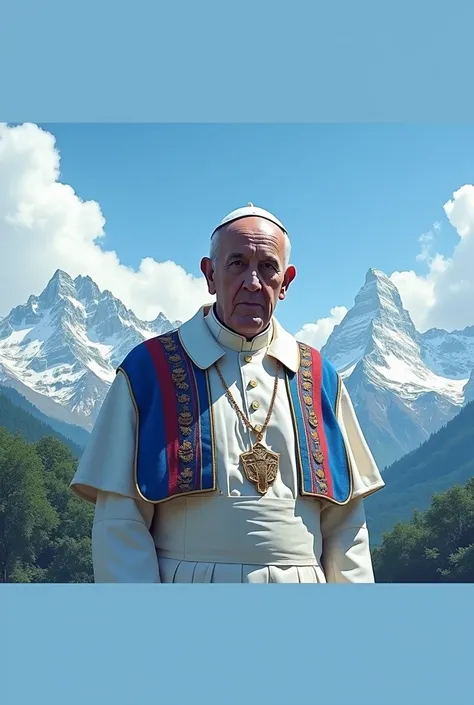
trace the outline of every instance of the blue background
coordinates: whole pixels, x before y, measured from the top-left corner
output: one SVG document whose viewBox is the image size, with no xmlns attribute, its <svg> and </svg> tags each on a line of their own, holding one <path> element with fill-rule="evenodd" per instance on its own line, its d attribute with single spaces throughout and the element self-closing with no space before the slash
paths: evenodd
<svg viewBox="0 0 474 705">
<path fill-rule="evenodd" d="M 68 121 L 202 122 L 373 121 L 469 122 L 474 118 L 474 95 L 472 89 L 472 31 L 474 10 L 471 0 L 456 1 L 398 0 L 392 3 L 373 0 L 326 2 L 310 0 L 281 3 L 270 0 L 240 0 L 234 4 L 207 0 L 170 3 L 137 0 L 126 5 L 103 0 L 84 0 L 75 4 L 54 0 L 44 3 L 27 0 L 3 3 L 0 30 L 0 53 L 3 69 L 0 102 L 4 120 L 45 123 Z"/>
<path fill-rule="evenodd" d="M 328 705 L 453 705 L 471 702 L 473 586 L 305 586 L 0 586 L 2 671 L 1 701 L 7 705 L 186 705 L 321 704 Z M 254 2 L 224 3 L 143 3 L 9 3 L 2 7 L 0 30 L 1 89 L 0 118 L 9 122 L 114 121 L 375 121 L 468 122 L 474 117 L 474 92 L 472 88 L 472 3 L 376 2 L 298 3 Z"/>
<path fill-rule="evenodd" d="M 4 705 L 170 705 L 393 705 L 455 705 L 472 703 L 472 670 L 473 586 L 307 585 L 154 585 L 30 586 L 3 586 L 2 598 L 9 603 L 1 622 L 7 625 L 8 694 Z"/>
</svg>

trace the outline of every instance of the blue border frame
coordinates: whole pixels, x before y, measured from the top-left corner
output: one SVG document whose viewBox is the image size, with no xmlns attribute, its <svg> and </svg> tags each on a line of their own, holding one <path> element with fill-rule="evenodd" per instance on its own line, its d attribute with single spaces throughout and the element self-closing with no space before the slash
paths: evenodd
<svg viewBox="0 0 474 705">
<path fill-rule="evenodd" d="M 365 586 L 161 585 L 29 586 L 0 586 L 1 617 L 5 668 L 1 698 L 5 705 L 141 705 L 146 702 L 167 705 L 315 705 L 468 705 L 471 689 L 474 586 Z"/>
<path fill-rule="evenodd" d="M 84 0 L 77 6 L 53 0 L 46 4 L 28 1 L 4 4 L 0 29 L 0 59 L 4 68 L 0 100 L 0 119 L 10 122 L 158 122 L 473 121 L 474 93 L 471 89 L 473 6 L 471 0 L 452 3 L 352 1 L 325 3 L 311 1 L 281 5 L 276 2 L 242 0 L 234 6 L 219 1 L 166 4 L 137 1 L 125 12 L 115 3 Z M 226 705 L 314 705 L 438 705 L 469 702 L 474 586 L 281 586 L 276 588 L 251 586 L 0 586 L 0 599 L 4 677 L 0 692 L 5 705 L 97 705 L 139 705 L 146 703 Z"/>
<path fill-rule="evenodd" d="M 4 67 L 0 100 L 0 119 L 11 122 L 316 122 L 472 121 L 474 117 L 474 93 L 468 89 L 472 82 L 472 32 L 474 9 L 471 0 L 459 0 L 451 7 L 451 3 L 403 0 L 388 4 L 375 0 L 327 2 L 307 0 L 286 4 L 268 0 L 240 0 L 235 6 L 215 0 L 161 4 L 138 0 L 122 11 L 109 0 L 83 0 L 76 6 L 56 0 L 40 5 L 32 0 L 4 3 L 0 33 L 0 58 Z"/>
</svg>

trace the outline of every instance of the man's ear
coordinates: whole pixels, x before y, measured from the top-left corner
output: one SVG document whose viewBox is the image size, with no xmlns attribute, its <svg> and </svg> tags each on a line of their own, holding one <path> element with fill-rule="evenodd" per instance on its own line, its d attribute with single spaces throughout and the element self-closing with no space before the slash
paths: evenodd
<svg viewBox="0 0 474 705">
<path fill-rule="evenodd" d="M 200 268 L 206 279 L 208 287 L 208 290 L 211 295 L 215 295 L 216 291 L 214 279 L 214 269 L 213 264 L 210 258 L 206 257 L 201 260 Z"/>
<path fill-rule="evenodd" d="M 283 284 L 280 291 L 279 296 L 279 300 L 285 300 L 287 291 L 291 283 L 296 277 L 296 270 L 294 266 L 290 265 L 287 269 L 285 273 Z"/>
</svg>

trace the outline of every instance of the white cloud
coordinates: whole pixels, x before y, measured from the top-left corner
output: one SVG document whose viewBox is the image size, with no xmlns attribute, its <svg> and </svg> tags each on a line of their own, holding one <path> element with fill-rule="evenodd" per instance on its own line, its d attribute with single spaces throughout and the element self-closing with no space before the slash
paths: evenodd
<svg viewBox="0 0 474 705">
<path fill-rule="evenodd" d="M 433 254 L 434 234 L 430 232 L 420 238 L 421 252 L 417 259 L 425 263 L 428 271 L 424 276 L 411 271 L 394 272 L 390 277 L 399 290 L 404 306 L 409 312 L 416 326 L 421 332 L 432 327 L 438 327 L 452 330 L 474 324 L 474 185 L 466 184 L 456 191 L 451 199 L 444 206 L 444 211 L 450 223 L 457 232 L 459 239 L 450 257 L 437 253 Z M 433 226 L 434 233 L 439 233 L 441 224 L 437 223 Z"/>
<path fill-rule="evenodd" d="M 201 303 L 210 300 L 203 277 L 195 278 L 173 261 L 158 262 L 148 257 L 142 260 L 137 271 L 122 264 L 116 252 L 105 249 L 105 219 L 98 204 L 92 201 L 83 202 L 70 186 L 59 182 L 59 154 L 52 135 L 32 124 L 10 127 L 0 123 L 0 314 L 6 314 L 10 308 L 23 302 L 32 293 L 38 294 L 58 267 L 74 277 L 80 274 L 91 276 L 101 289 L 108 289 L 143 319 L 152 319 L 161 311 L 170 318 L 186 319 L 192 315 Z"/>
<path fill-rule="evenodd" d="M 310 323 L 303 325 L 302 329 L 296 333 L 296 337 L 301 341 L 306 343 L 319 350 L 323 347 L 336 325 L 340 323 L 348 311 L 344 306 L 336 306 L 330 310 L 330 316 L 328 317 L 319 319 L 316 323 Z"/>
<path fill-rule="evenodd" d="M 412 270 L 392 272 L 391 279 L 398 289 L 404 306 L 409 312 L 417 329 L 421 332 L 433 327 L 443 328 L 448 330 L 461 329 L 474 324 L 474 185 L 466 184 L 455 192 L 452 198 L 444 206 L 444 211 L 451 225 L 456 229 L 459 240 L 450 257 L 446 257 L 434 250 L 437 236 L 441 231 L 441 223 L 437 220 L 428 232 L 419 237 L 420 251 L 416 259 L 427 267 L 426 275 L 421 275 Z M 339 306 L 332 309 L 329 317 L 320 319 L 315 323 L 305 324 L 296 335 L 302 340 L 319 349 L 324 345 L 335 327 L 344 317 L 347 311 L 345 307 Z"/>
<path fill-rule="evenodd" d="M 72 275 L 89 274 L 102 289 L 109 289 L 139 316 L 144 319 L 152 319 L 161 311 L 170 318 L 185 319 L 192 315 L 200 304 L 210 299 L 204 279 L 194 277 L 175 262 L 158 262 L 149 257 L 144 258 L 136 270 L 123 264 L 115 252 L 106 248 L 105 220 L 98 203 L 91 201 L 84 202 L 71 186 L 59 182 L 59 154 L 52 135 L 31 124 L 9 127 L 0 123 L 0 316 L 32 294 L 38 294 L 58 267 Z M 435 251 L 436 237 L 442 228 L 439 222 L 434 223 L 430 231 L 420 236 L 420 252 L 416 260 L 428 269 L 424 275 L 411 271 L 396 271 L 390 275 L 418 329 L 422 331 L 430 327 L 459 328 L 474 324 L 474 185 L 465 184 L 444 206 L 444 212 L 460 238 L 449 258 Z M 336 324 L 340 323 L 348 310 L 342 306 L 335 306 L 327 317 L 303 326 L 296 336 L 318 348 L 323 346 Z"/>
<path fill-rule="evenodd" d="M 421 249 L 420 253 L 416 257 L 417 261 L 425 261 L 429 259 L 432 249 L 432 244 L 434 240 L 434 236 L 431 231 L 421 235 L 419 239 Z"/>
</svg>

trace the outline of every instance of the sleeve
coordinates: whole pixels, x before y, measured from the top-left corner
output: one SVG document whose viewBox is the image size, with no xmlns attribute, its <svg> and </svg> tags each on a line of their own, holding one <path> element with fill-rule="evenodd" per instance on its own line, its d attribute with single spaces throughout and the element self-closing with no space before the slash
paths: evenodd
<svg viewBox="0 0 474 705">
<path fill-rule="evenodd" d="M 134 470 L 136 431 L 136 415 L 125 374 L 119 371 L 114 380 L 103 403 L 91 434 L 89 442 L 82 455 L 76 472 L 71 484 L 71 489 L 80 497 L 94 503 L 99 491 L 113 493 L 138 500 L 139 496 L 134 484 Z"/>
<path fill-rule="evenodd" d="M 359 499 L 354 499 L 344 506 L 327 505 L 321 512 L 321 531 L 323 543 L 322 564 L 328 583 L 375 583 L 363 500 Z"/>
<path fill-rule="evenodd" d="M 160 583 L 160 578 L 158 562 L 154 541 L 150 530 L 154 515 L 154 506 L 142 500 L 140 501 L 112 493 L 99 491 L 97 495 L 94 520 L 92 531 L 92 550 L 94 577 L 95 583 Z"/>
<path fill-rule="evenodd" d="M 95 582 L 160 582 L 158 560 L 152 535 L 150 530 L 154 518 L 155 506 L 139 497 L 134 481 L 136 422 L 135 411 L 125 376 L 120 371 L 116 376 L 103 403 L 89 440 L 70 487 L 79 497 L 96 504 L 92 532 L 92 551 Z"/>
<path fill-rule="evenodd" d="M 338 407 L 336 411 L 338 422 L 344 439 L 352 474 L 353 491 L 348 504 L 341 506 L 328 504 L 321 511 L 321 531 L 323 543 L 322 561 L 327 581 L 331 583 L 375 583 L 371 556 L 369 536 L 363 500 L 368 496 L 386 486 L 363 434 L 350 397 L 342 379 Z"/>
<path fill-rule="evenodd" d="M 360 426 L 350 397 L 344 384 L 341 379 L 341 387 L 338 407 L 336 411 L 338 423 L 345 442 L 347 452 L 352 472 L 353 485 L 352 500 L 366 497 L 384 487 L 385 485 L 377 465 L 369 448 Z"/>
</svg>

